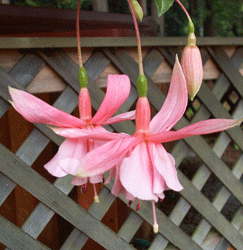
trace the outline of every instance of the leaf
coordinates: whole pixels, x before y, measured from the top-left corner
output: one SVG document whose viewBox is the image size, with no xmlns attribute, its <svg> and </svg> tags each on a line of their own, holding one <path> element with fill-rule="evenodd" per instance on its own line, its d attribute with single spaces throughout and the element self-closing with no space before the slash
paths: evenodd
<svg viewBox="0 0 243 250">
<path fill-rule="evenodd" d="M 175 0 L 154 0 L 155 3 L 157 7 L 158 11 L 158 15 L 160 16 L 164 14 L 173 4 Z"/>
</svg>

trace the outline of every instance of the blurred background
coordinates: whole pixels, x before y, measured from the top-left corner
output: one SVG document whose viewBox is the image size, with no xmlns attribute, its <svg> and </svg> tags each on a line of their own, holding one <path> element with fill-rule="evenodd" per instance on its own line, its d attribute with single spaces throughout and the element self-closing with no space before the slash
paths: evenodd
<svg viewBox="0 0 243 250">
<path fill-rule="evenodd" d="M 196 28 L 196 35 L 201 37 L 208 36 L 214 36 L 235 37 L 243 35 L 243 1 L 241 0 L 197 0 L 181 0 L 191 16 Z M 169 11 L 166 12 L 164 16 L 160 17 L 163 21 L 163 26 L 160 31 L 160 36 L 187 36 L 187 20 L 185 15 L 181 10 L 178 4 L 175 2 Z M 73 9 L 77 9 L 77 0 L 51 0 L 53 1 L 45 0 L 10 0 L 10 4 L 38 6 Z M 126 0 L 108 0 L 108 11 L 114 13 L 129 13 L 129 9 Z M 142 0 L 140 2 L 146 14 L 152 16 L 152 0 L 148 0 L 146 1 Z M 94 10 L 92 0 L 82 0 L 82 10 Z"/>
</svg>

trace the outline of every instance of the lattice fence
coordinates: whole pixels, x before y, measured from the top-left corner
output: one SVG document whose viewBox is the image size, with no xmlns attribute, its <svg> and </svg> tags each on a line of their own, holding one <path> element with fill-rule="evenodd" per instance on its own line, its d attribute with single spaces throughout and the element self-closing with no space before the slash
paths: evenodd
<svg viewBox="0 0 243 250">
<path fill-rule="evenodd" d="M 129 208 L 110 193 L 112 185 L 100 186 L 100 204 L 93 203 L 87 211 L 78 204 L 86 199 L 84 194 L 78 193 L 71 184 L 70 176 L 54 180 L 43 168 L 43 164 L 50 160 L 63 140 L 44 125 L 36 124 L 32 126 L 16 114 L 9 104 L 8 86 L 27 90 L 33 93 L 55 92 L 46 99 L 56 107 L 69 113 L 77 113 L 79 87 L 77 75 L 78 69 L 75 48 L 56 49 L 33 49 L 23 50 L 9 49 L 0 51 L 0 124 L 1 128 L 0 141 L 0 243 L 0 249 L 59 249 L 155 249 L 210 250 L 243 249 L 242 227 L 243 223 L 243 187 L 240 179 L 243 172 L 243 132 L 239 126 L 227 131 L 208 136 L 188 138 L 166 146 L 175 158 L 179 179 L 184 188 L 180 193 L 168 192 L 164 201 L 157 204 L 157 216 L 160 232 L 156 235 L 150 232 L 153 219 L 150 202 L 142 201 L 140 210 L 135 212 L 136 202 Z M 184 116 L 174 128 L 177 130 L 194 122 L 214 117 L 221 118 L 243 118 L 243 46 L 202 47 L 204 70 L 204 82 L 195 100 L 189 103 L 188 108 Z M 133 109 L 138 96 L 135 87 L 138 71 L 135 47 L 101 48 L 84 48 L 84 64 L 89 76 L 89 88 L 93 107 L 96 111 L 103 99 L 107 73 L 125 73 L 131 78 L 132 86 L 130 97 L 118 112 L 122 112 Z M 161 107 L 165 99 L 174 61 L 175 53 L 180 53 L 182 47 L 156 46 L 151 45 L 143 49 L 144 61 L 144 69 L 147 76 L 149 87 L 148 97 L 155 114 Z M 134 122 L 125 122 L 106 127 L 111 130 L 133 133 L 135 129 Z M 121 213 L 123 217 L 115 228 L 103 219 L 107 216 L 107 211 L 113 219 Z M 55 213 L 59 215 L 58 223 L 53 227 L 49 225 L 56 217 Z M 47 235 L 51 236 L 51 243 L 45 244 Z M 92 245 L 88 238 L 95 240 L 99 245 Z M 66 233 L 61 230 L 66 224 L 68 229 Z M 42 99 L 47 96 L 38 94 Z M 119 198 L 126 203 L 125 197 Z M 38 201 L 33 202 L 34 196 Z M 26 205 L 22 204 L 25 199 Z"/>
</svg>

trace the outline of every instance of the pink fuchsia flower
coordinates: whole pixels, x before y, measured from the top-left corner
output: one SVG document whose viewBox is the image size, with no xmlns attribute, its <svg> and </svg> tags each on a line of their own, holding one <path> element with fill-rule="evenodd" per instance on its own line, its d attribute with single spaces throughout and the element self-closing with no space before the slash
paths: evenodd
<svg viewBox="0 0 243 250">
<path fill-rule="evenodd" d="M 106 95 L 99 109 L 93 118 L 91 114 L 91 105 L 90 96 L 87 88 L 85 87 L 81 89 L 79 96 L 79 105 L 80 119 L 55 108 L 30 94 L 23 91 L 11 88 L 9 89 L 13 102 L 14 107 L 24 118 L 33 123 L 42 123 L 56 126 L 63 129 L 74 129 L 78 132 L 84 133 L 95 132 L 96 136 L 92 139 L 78 138 L 71 138 L 62 134 L 66 139 L 61 145 L 57 153 L 51 161 L 44 166 L 50 174 L 59 178 L 71 173 L 70 169 L 80 165 L 81 160 L 85 154 L 103 143 L 107 140 L 114 139 L 114 136 L 102 127 L 104 125 L 120 122 L 126 120 L 130 120 L 135 118 L 135 111 L 124 113 L 111 118 L 111 117 L 120 107 L 125 101 L 129 95 L 130 91 L 130 79 L 125 75 L 109 75 L 108 78 Z M 103 181 L 103 174 L 99 174 L 94 176 L 81 178 L 74 176 L 72 184 L 77 185 L 83 185 L 87 183 L 88 179 L 93 184 L 98 183 Z M 98 133 L 102 133 L 101 138 L 100 138 Z M 99 137 L 100 141 L 94 140 Z M 120 138 L 118 134 L 115 138 Z M 97 195 L 95 193 L 95 199 L 97 199 Z"/>
<path fill-rule="evenodd" d="M 164 104 L 161 109 L 150 123 L 150 106 L 147 97 L 139 97 L 136 109 L 136 133 L 132 136 L 124 136 L 124 138 L 113 140 L 95 149 L 87 154 L 82 158 L 81 163 L 77 169 L 73 169 L 73 174 L 82 177 L 97 175 L 111 169 L 111 177 L 115 177 L 115 184 L 112 191 L 116 196 L 120 192 L 142 200 L 152 200 L 154 216 L 154 231 L 158 232 L 158 226 L 155 214 L 155 203 L 159 198 L 164 199 L 164 191 L 170 189 L 179 191 L 183 188 L 178 180 L 174 158 L 165 149 L 161 143 L 172 141 L 191 136 L 213 133 L 227 129 L 241 123 L 243 120 L 217 119 L 212 119 L 199 122 L 176 131 L 170 131 L 183 115 L 187 106 L 187 96 L 186 81 L 180 65 L 177 58 L 173 71 L 169 92 Z"/>
<path fill-rule="evenodd" d="M 196 45 L 196 37 L 194 33 L 190 33 L 188 39 L 188 43 L 186 47 L 184 49 L 182 53 L 181 64 L 182 69 L 186 79 L 187 85 L 187 89 L 190 99 L 193 100 L 199 90 L 202 83 L 203 75 L 203 68 L 201 54 L 199 49 Z"/>
</svg>

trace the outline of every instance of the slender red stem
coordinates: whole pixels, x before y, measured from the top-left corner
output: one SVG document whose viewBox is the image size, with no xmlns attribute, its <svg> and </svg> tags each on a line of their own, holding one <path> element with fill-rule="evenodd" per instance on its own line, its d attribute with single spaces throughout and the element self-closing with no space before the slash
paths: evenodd
<svg viewBox="0 0 243 250">
<path fill-rule="evenodd" d="M 191 18 L 189 14 L 186 9 L 180 1 L 181 0 L 176 0 L 177 2 L 181 7 L 187 16 L 187 17 L 190 23 L 191 22 L 192 22 Z"/>
<path fill-rule="evenodd" d="M 77 12 L 76 23 L 76 31 L 77 41 L 78 57 L 79 66 L 81 67 L 83 66 L 82 61 L 81 48 L 80 33 L 79 21 L 80 17 L 79 19 L 80 10 L 81 2 L 83 0 L 78 0 Z"/>
<path fill-rule="evenodd" d="M 130 0 L 127 0 L 128 4 L 130 8 L 134 24 L 136 33 L 137 42 L 138 48 L 139 70 L 139 75 L 144 75 L 143 69 L 142 58 L 141 43 L 139 30 L 138 25 L 136 18 L 136 16 L 132 5 Z"/>
</svg>

